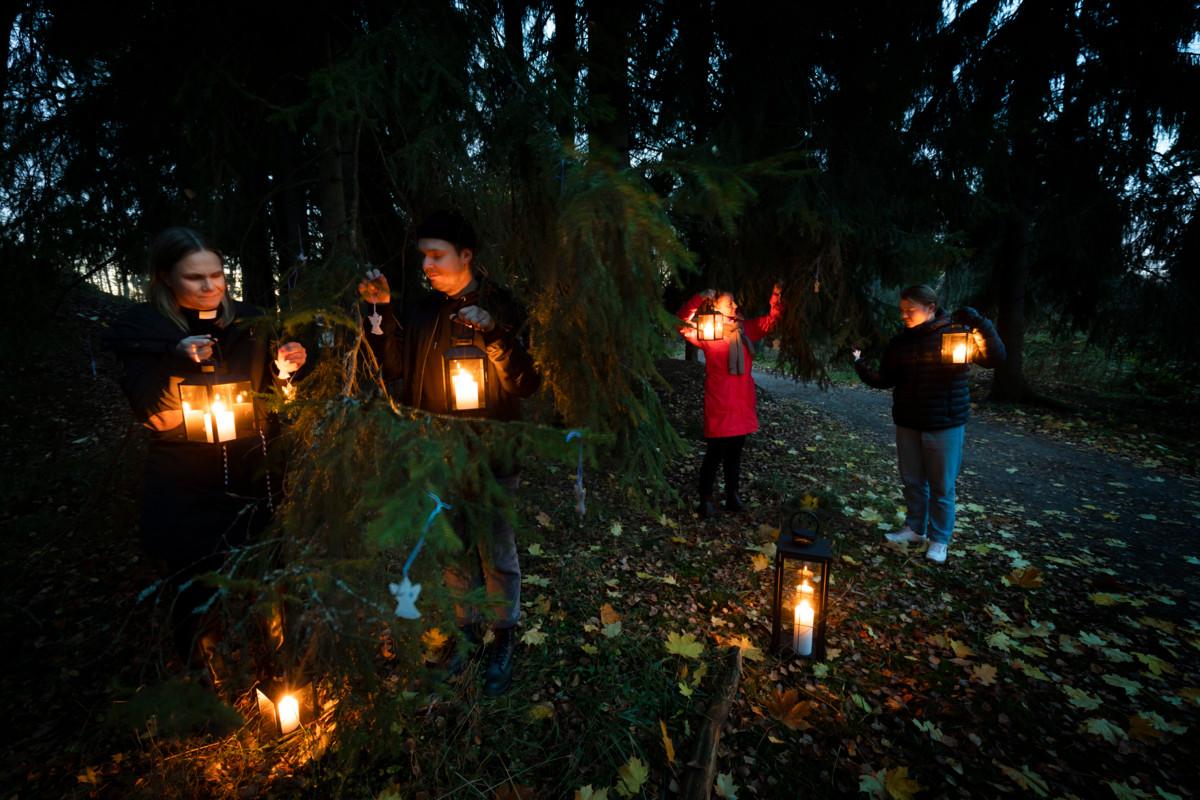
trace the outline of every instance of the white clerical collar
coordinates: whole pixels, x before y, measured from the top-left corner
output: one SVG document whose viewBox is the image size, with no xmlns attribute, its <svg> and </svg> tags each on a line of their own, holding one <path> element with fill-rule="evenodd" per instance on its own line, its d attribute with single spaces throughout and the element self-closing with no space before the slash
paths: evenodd
<svg viewBox="0 0 1200 800">
<path fill-rule="evenodd" d="M 198 319 L 203 320 L 209 320 L 216 319 L 220 309 L 214 309 L 212 310 L 202 310 L 198 311 Z"/>
</svg>

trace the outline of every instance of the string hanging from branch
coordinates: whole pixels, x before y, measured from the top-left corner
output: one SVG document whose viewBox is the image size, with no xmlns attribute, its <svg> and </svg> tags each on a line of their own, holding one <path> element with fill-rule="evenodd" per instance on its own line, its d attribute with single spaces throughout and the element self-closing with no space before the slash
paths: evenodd
<svg viewBox="0 0 1200 800">
<path fill-rule="evenodd" d="M 389 590 L 398 603 L 395 612 L 397 617 L 414 620 L 420 618 L 420 612 L 416 607 L 416 602 L 421 590 L 421 584 L 412 584 L 409 577 L 409 570 L 423 546 L 428 532 L 435 518 L 445 509 L 453 509 L 451 505 L 444 503 L 438 495 L 430 491 L 426 494 L 435 501 L 435 506 L 426 519 L 419 539 L 404 564 L 401 583 L 389 583 Z"/>
</svg>

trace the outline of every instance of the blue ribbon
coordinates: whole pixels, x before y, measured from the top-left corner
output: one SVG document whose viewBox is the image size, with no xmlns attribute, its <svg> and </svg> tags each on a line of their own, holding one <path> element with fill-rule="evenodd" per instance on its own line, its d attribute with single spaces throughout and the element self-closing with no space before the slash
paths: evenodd
<svg viewBox="0 0 1200 800">
<path fill-rule="evenodd" d="M 443 502 L 439 496 L 431 491 L 427 491 L 427 495 L 435 501 L 435 507 L 429 514 L 424 524 L 421 535 L 416 545 L 405 562 L 403 569 L 403 578 L 407 579 L 410 568 L 424 544 L 427 533 L 437 515 L 441 513 L 443 509 L 452 509 L 452 506 Z"/>
</svg>

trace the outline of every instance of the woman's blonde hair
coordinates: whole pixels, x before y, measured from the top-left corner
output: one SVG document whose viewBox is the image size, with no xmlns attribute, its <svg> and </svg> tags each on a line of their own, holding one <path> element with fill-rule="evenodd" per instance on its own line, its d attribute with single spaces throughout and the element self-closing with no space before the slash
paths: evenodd
<svg viewBox="0 0 1200 800">
<path fill-rule="evenodd" d="M 214 253 L 224 266 L 223 255 L 203 235 L 192 229 L 184 227 L 171 227 L 161 232 L 152 243 L 149 254 L 149 266 L 150 278 L 147 290 L 149 301 L 165 316 L 186 332 L 189 328 L 168 280 L 175 266 L 182 260 L 193 253 L 205 251 Z M 220 311 L 216 324 L 223 329 L 234 321 L 236 312 L 227 292 L 220 301 Z"/>
</svg>

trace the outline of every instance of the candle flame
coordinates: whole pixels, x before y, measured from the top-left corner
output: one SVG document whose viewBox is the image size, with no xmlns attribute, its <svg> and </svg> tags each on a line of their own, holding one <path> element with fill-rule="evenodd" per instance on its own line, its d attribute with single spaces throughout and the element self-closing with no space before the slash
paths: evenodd
<svg viewBox="0 0 1200 800">
<path fill-rule="evenodd" d="M 966 359 L 966 351 L 967 349 L 965 344 L 959 344 L 954 347 L 953 354 L 953 359 L 955 363 L 965 363 Z"/>
</svg>

